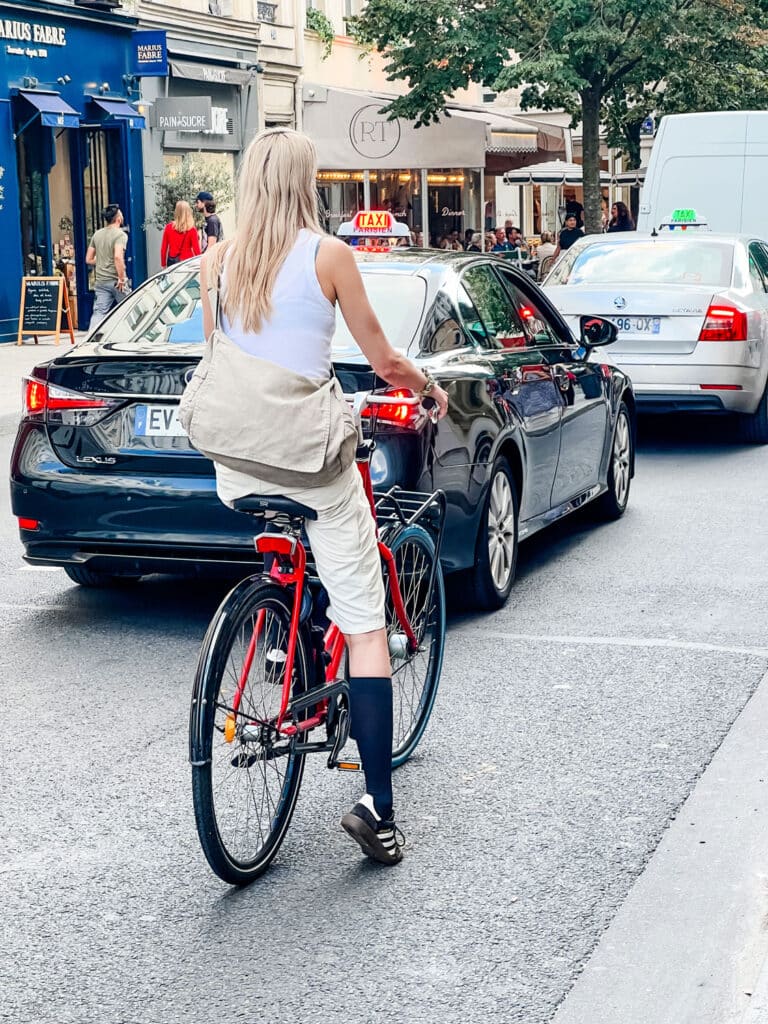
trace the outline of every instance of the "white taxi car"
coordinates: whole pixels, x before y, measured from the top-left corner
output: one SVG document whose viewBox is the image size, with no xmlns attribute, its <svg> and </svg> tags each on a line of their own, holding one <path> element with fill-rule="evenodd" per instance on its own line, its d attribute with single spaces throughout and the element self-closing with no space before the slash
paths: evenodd
<svg viewBox="0 0 768 1024">
<path fill-rule="evenodd" d="M 639 411 L 725 412 L 738 414 L 745 439 L 755 443 L 768 443 L 768 243 L 748 236 L 717 234 L 699 230 L 679 230 L 680 225 L 667 224 L 651 235 L 632 232 L 587 236 L 566 251 L 543 283 L 544 290 L 572 328 L 579 326 L 579 316 L 587 311 L 613 320 L 620 334 L 610 353 L 611 361 L 629 374 L 634 384 Z"/>
</svg>

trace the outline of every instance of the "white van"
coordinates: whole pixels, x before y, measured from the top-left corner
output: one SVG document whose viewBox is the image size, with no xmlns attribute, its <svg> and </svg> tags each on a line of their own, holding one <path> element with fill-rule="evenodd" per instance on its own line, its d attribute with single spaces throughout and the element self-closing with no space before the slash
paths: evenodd
<svg viewBox="0 0 768 1024">
<path fill-rule="evenodd" d="M 713 112 L 673 115 L 663 117 L 653 146 L 641 196 L 637 227 L 639 231 L 656 231 L 675 209 L 695 209 L 714 232 L 742 233 L 768 240 L 768 197 L 765 192 L 768 181 L 768 112 Z"/>
</svg>

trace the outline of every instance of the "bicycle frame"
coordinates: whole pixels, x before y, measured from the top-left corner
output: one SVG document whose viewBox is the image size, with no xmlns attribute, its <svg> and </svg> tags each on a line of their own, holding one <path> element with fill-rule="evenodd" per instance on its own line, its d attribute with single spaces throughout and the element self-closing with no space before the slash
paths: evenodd
<svg viewBox="0 0 768 1024">
<path fill-rule="evenodd" d="M 267 575 L 282 588 L 294 587 L 280 708 L 273 725 L 277 733 L 288 738 L 307 732 L 326 721 L 329 697 L 318 696 L 316 712 L 300 722 L 286 721 L 291 695 L 291 684 L 305 588 L 307 584 L 306 572 L 307 555 L 298 533 L 274 533 L 266 532 L 255 538 L 255 548 L 262 556 L 272 556 L 272 563 Z M 373 446 L 364 444 L 359 447 L 356 462 L 376 526 L 378 550 L 387 567 L 394 610 L 407 641 L 409 653 L 417 652 L 419 642 L 406 611 L 396 572 L 394 556 L 391 550 L 380 538 L 370 472 L 370 457 Z M 327 659 L 324 685 L 329 686 L 337 681 L 346 645 L 345 637 L 335 624 L 331 623 L 324 636 L 323 646 Z M 264 623 L 263 609 L 257 617 L 232 704 L 234 714 L 237 714 Z"/>
</svg>

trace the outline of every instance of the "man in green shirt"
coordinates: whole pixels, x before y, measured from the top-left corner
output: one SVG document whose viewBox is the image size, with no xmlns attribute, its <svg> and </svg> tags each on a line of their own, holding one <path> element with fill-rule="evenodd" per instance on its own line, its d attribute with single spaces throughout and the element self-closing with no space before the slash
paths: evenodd
<svg viewBox="0 0 768 1024">
<path fill-rule="evenodd" d="M 95 297 L 90 325 L 91 329 L 98 325 L 112 308 L 124 299 L 129 292 L 126 274 L 125 251 L 127 244 L 127 234 L 122 229 L 124 218 L 122 212 L 117 204 L 110 204 L 102 213 L 106 225 L 94 233 L 85 257 L 87 264 L 95 267 L 94 276 Z"/>
</svg>

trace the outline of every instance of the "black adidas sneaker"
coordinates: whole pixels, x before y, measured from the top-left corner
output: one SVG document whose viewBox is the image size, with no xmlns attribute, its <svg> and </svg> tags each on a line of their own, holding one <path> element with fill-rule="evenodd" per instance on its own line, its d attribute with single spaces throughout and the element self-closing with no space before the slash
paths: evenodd
<svg viewBox="0 0 768 1024">
<path fill-rule="evenodd" d="M 390 865 L 398 863 L 402 858 L 402 848 L 405 844 L 405 838 L 392 820 L 384 821 L 376 812 L 373 799 L 369 794 L 365 794 L 352 810 L 342 817 L 341 824 L 344 830 L 357 842 L 368 857 L 382 864 Z"/>
</svg>

